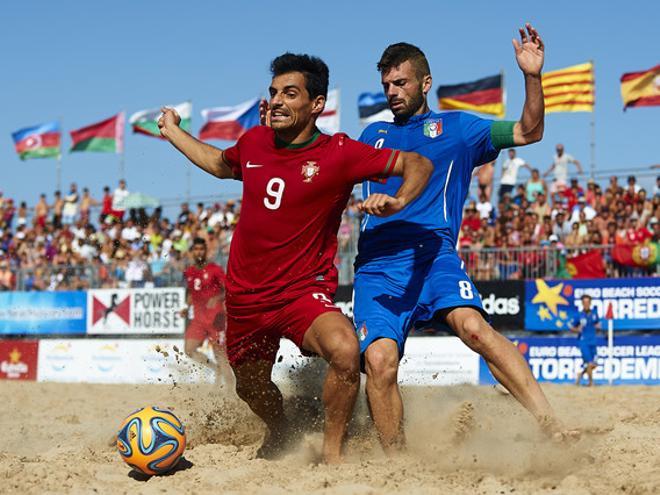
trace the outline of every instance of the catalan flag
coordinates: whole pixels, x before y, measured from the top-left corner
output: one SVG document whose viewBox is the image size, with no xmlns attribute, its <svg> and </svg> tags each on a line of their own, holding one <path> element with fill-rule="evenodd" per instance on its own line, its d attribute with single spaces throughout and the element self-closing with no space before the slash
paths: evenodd
<svg viewBox="0 0 660 495">
<path fill-rule="evenodd" d="M 502 118 L 505 113 L 503 82 L 502 74 L 494 76 L 490 76 L 485 78 L 470 82 L 453 85 L 446 85 L 437 87 L 437 93 L 440 109 L 469 110 L 487 114 L 492 114 Z"/>
<path fill-rule="evenodd" d="M 646 71 L 623 74 L 621 78 L 621 92 L 624 103 L 624 110 L 630 107 L 655 106 L 660 105 L 660 64 Z"/>
<path fill-rule="evenodd" d="M 594 74 L 593 63 L 589 62 L 554 71 L 543 73 L 542 82 L 545 104 L 545 113 L 562 112 L 578 112 L 582 111 L 593 112 L 595 97 Z"/>
</svg>

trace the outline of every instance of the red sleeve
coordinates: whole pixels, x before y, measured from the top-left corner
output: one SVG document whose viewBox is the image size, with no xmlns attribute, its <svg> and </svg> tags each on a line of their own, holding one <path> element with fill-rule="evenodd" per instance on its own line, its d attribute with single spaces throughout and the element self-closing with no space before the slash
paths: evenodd
<svg viewBox="0 0 660 495">
<path fill-rule="evenodd" d="M 241 140 L 239 139 L 234 146 L 232 146 L 224 150 L 222 156 L 225 163 L 230 166 L 235 179 L 242 180 L 242 172 L 240 158 L 240 144 Z"/>
<path fill-rule="evenodd" d="M 339 146 L 344 162 L 344 168 L 347 174 L 349 181 L 353 183 L 358 183 L 374 177 L 383 177 L 390 176 L 399 154 L 399 150 L 383 149 L 377 149 L 371 146 L 351 139 L 344 135 L 339 137 Z"/>
</svg>

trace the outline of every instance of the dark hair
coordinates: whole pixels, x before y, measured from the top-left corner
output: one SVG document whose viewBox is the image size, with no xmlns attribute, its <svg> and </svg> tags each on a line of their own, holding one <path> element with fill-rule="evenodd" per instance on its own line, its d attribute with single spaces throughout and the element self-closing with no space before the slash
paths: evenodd
<svg viewBox="0 0 660 495">
<path fill-rule="evenodd" d="M 288 52 L 279 56 L 272 60 L 270 68 L 273 77 L 293 72 L 299 72 L 303 74 L 305 78 L 305 87 L 311 99 L 321 96 L 327 97 L 329 78 L 329 70 L 324 61 L 317 57 L 304 54 L 295 54 Z"/>
<path fill-rule="evenodd" d="M 412 64 L 419 79 L 430 74 L 430 69 L 427 58 L 420 48 L 414 45 L 404 42 L 400 42 L 388 46 L 383 53 L 380 60 L 377 64 L 378 71 L 382 73 L 407 61 Z"/>
<path fill-rule="evenodd" d="M 206 245 L 206 240 L 200 237 L 195 237 L 193 240 L 192 244 L 193 246 L 198 245 Z"/>
<path fill-rule="evenodd" d="M 581 299 L 588 298 L 591 302 L 592 298 L 589 294 L 583 294 L 581 297 Z"/>
</svg>

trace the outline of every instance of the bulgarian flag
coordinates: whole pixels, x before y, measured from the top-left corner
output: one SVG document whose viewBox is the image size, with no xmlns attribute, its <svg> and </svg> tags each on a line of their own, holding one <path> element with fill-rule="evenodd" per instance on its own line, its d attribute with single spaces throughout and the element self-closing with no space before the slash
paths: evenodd
<svg viewBox="0 0 660 495">
<path fill-rule="evenodd" d="M 119 153 L 123 152 L 125 113 L 121 111 L 119 114 L 107 119 L 76 130 L 70 131 L 71 138 L 73 143 L 70 151 L 89 151 Z"/>
<path fill-rule="evenodd" d="M 60 154 L 61 130 L 58 122 L 50 122 L 18 130 L 12 134 L 16 150 L 21 160 L 32 158 L 39 158 L 58 157 Z"/>
<path fill-rule="evenodd" d="M 159 107 L 158 109 L 143 110 L 135 113 L 130 117 L 129 122 L 132 126 L 134 133 L 139 133 L 154 137 L 162 138 L 157 124 L 158 120 L 162 114 Z M 181 118 L 180 127 L 189 132 L 191 128 L 191 122 L 192 106 L 191 102 L 186 102 L 176 105 L 165 105 L 175 109 Z"/>
</svg>

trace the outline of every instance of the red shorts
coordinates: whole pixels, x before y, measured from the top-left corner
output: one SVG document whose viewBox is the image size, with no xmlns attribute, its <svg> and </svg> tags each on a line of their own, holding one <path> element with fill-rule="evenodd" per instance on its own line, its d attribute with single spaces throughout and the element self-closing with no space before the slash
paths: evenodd
<svg viewBox="0 0 660 495">
<path fill-rule="evenodd" d="M 224 346 L 225 342 L 225 331 L 226 319 L 224 313 L 218 313 L 215 318 L 210 320 L 207 318 L 195 318 L 189 322 L 185 332 L 185 339 L 192 339 L 200 341 L 204 341 L 206 338 L 212 344 L 218 344 Z"/>
<path fill-rule="evenodd" d="M 321 285 L 310 287 L 296 299 L 270 304 L 268 309 L 245 306 L 227 306 L 227 326 L 226 339 L 228 360 L 233 367 L 245 362 L 263 360 L 274 362 L 280 343 L 280 338 L 285 337 L 292 341 L 302 350 L 304 335 L 317 317 L 327 312 L 342 312 L 333 302 L 334 289 Z"/>
</svg>

